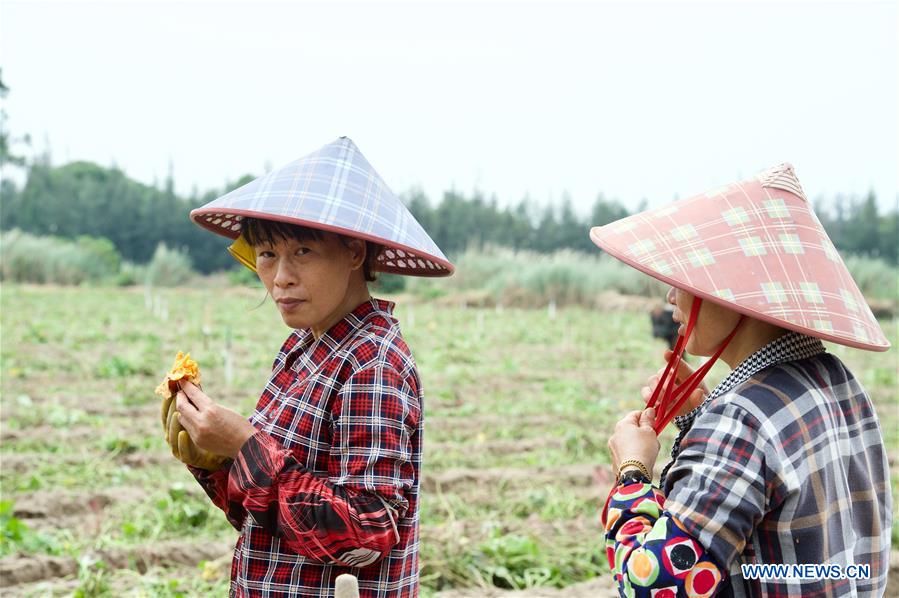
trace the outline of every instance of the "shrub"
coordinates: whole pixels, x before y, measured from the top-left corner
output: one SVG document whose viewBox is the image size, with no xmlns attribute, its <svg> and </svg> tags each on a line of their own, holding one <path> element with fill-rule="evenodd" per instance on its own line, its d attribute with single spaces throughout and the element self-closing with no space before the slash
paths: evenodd
<svg viewBox="0 0 899 598">
<path fill-rule="evenodd" d="M 159 243 L 151 260 L 146 266 L 146 283 L 151 286 L 175 287 L 185 284 L 194 274 L 189 256 L 185 253 L 174 249 L 170 249 L 163 243 Z"/>
<path fill-rule="evenodd" d="M 853 278 L 865 297 L 869 300 L 873 299 L 893 301 L 897 301 L 899 293 L 899 268 L 892 266 L 882 259 L 855 255 L 850 255 L 845 257 L 844 261 Z"/>
<path fill-rule="evenodd" d="M 0 241 L 0 276 L 4 280 L 19 282 L 44 283 L 75 285 L 87 282 L 99 282 L 115 275 L 120 268 L 121 257 L 111 242 L 104 238 L 80 237 L 75 241 L 49 236 L 35 236 L 16 230 L 3 232 Z"/>
<path fill-rule="evenodd" d="M 398 293 L 403 291 L 406 287 L 406 283 L 407 281 L 405 276 L 386 273 L 378 273 L 376 282 L 372 283 L 372 287 L 378 292 L 387 293 Z"/>
<path fill-rule="evenodd" d="M 112 282 L 117 286 L 133 286 L 144 283 L 146 276 L 146 267 L 126 261 L 121 264 L 118 274 L 113 278 Z"/>
<path fill-rule="evenodd" d="M 498 303 L 528 307 L 544 305 L 552 301 L 559 305 L 574 304 L 594 306 L 599 293 L 612 291 L 625 295 L 656 297 L 662 298 L 668 287 L 655 279 L 628 266 L 603 252 L 592 254 L 566 250 L 545 254 L 494 247 L 471 249 L 455 257 L 456 273 L 451 277 L 444 279 L 410 279 L 407 288 L 420 297 L 432 297 L 455 292 L 483 291 Z M 865 296 L 871 303 L 884 303 L 894 309 L 899 297 L 899 270 L 882 259 L 850 255 L 845 258 L 846 265 Z"/>
<path fill-rule="evenodd" d="M 408 286 L 412 292 L 422 296 L 434 296 L 435 290 L 446 292 L 484 290 L 501 304 L 527 306 L 546 305 L 550 300 L 559 305 L 573 304 L 593 305 L 602 292 L 613 291 L 627 295 L 662 296 L 667 288 L 656 280 L 629 267 L 604 253 L 586 254 L 570 250 L 563 250 L 550 254 L 544 254 L 493 247 L 467 251 L 456 258 L 456 275 L 446 279 L 411 279 Z"/>
<path fill-rule="evenodd" d="M 233 285 L 256 286 L 261 286 L 261 282 L 257 274 L 242 265 L 239 265 L 227 271 L 227 276 L 229 283 Z"/>
<path fill-rule="evenodd" d="M 89 279 L 94 280 L 99 280 L 110 276 L 120 270 L 122 259 L 113 242 L 106 238 L 101 237 L 79 236 L 76 241 L 76 247 L 91 258 L 87 265 L 89 269 Z"/>
</svg>

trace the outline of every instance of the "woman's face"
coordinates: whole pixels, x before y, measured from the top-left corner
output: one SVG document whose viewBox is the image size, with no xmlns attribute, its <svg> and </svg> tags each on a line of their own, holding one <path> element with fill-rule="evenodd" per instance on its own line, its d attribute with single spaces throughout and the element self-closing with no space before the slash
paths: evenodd
<svg viewBox="0 0 899 598">
<path fill-rule="evenodd" d="M 353 290 L 351 285 L 354 275 L 358 276 L 364 257 L 365 247 L 363 242 L 353 239 L 344 243 L 338 235 L 324 232 L 321 240 L 301 240 L 280 238 L 273 243 L 265 243 L 255 246 L 257 273 L 264 286 L 275 301 L 283 320 L 289 327 L 297 329 L 311 328 L 317 333 L 322 333 L 357 305 L 346 305 Z"/>
<path fill-rule="evenodd" d="M 740 315 L 736 312 L 709 301 L 703 301 L 699 316 L 685 349 L 690 354 L 700 356 L 709 356 L 713 354 L 738 323 Z M 673 319 L 681 325 L 677 333 L 684 335 L 695 296 L 685 291 L 672 287 L 669 291 L 667 297 L 668 302 L 674 305 Z"/>
</svg>

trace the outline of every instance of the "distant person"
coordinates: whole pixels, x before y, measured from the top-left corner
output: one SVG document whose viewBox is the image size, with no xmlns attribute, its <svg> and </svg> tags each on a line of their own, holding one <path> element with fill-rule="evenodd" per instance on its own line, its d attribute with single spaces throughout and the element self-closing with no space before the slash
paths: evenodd
<svg viewBox="0 0 899 598">
<path fill-rule="evenodd" d="M 652 327 L 652 336 L 666 341 L 669 346 L 669 349 L 673 349 L 677 341 L 678 335 L 679 323 L 673 320 L 674 307 L 670 303 L 666 303 L 662 306 L 657 307 L 651 310 L 650 315 L 650 319 Z"/>
<path fill-rule="evenodd" d="M 827 352 L 821 339 L 866 350 L 887 351 L 889 343 L 807 201 L 791 166 L 781 165 L 750 179 L 593 229 L 590 237 L 600 248 L 628 264 L 672 286 L 668 295 L 681 335 L 664 368 L 641 391 L 650 408 L 632 412 L 619 421 L 608 443 L 618 478 L 602 513 L 608 559 L 621 596 L 867 596 L 884 594 L 889 564 L 892 503 L 889 466 L 876 411 L 865 390 L 841 361 Z M 658 485 L 653 485 L 653 470 L 660 447 L 657 435 L 676 413 L 680 431 Z M 710 393 L 705 393 L 700 380 L 719 356 L 733 371 Z M 764 580 L 742 565 L 817 564 L 830 566 L 802 579 L 804 568 L 771 570 Z M 711 359 L 694 372 L 680 360 L 684 351 Z"/>
<path fill-rule="evenodd" d="M 368 286 L 376 271 L 418 276 L 451 275 L 453 266 L 348 138 L 341 138 L 190 213 L 192 221 L 215 233 L 236 239 L 231 254 L 257 274 L 291 332 L 275 357 L 269 379 L 250 420 L 220 405 L 194 385 L 185 382 L 176 398 L 181 423 L 197 448 L 228 458 L 211 472 L 192 465 L 189 470 L 239 533 L 231 571 L 231 596 L 331 596 L 337 576 L 349 572 L 357 578 L 361 597 L 417 597 L 419 585 L 419 494 L 423 415 L 422 390 L 416 365 L 389 302 L 371 297 Z"/>
</svg>

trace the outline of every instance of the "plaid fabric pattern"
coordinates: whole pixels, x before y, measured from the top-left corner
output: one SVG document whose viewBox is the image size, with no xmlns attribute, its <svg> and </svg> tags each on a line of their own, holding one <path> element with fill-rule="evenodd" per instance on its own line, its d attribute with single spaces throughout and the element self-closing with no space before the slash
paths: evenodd
<svg viewBox="0 0 899 598">
<path fill-rule="evenodd" d="M 683 416 L 675 416 L 674 421 L 680 432 L 672 445 L 671 454 L 672 461 L 664 468 L 660 478 L 660 488 L 666 488 L 665 483 L 667 473 L 677 457 L 682 440 L 691 427 L 695 419 L 708 405 L 715 398 L 749 379 L 755 373 L 772 365 L 807 358 L 825 352 L 824 345 L 817 339 L 793 332 L 789 332 L 761 348 L 741 363 L 733 370 L 715 387 L 698 407 Z"/>
<path fill-rule="evenodd" d="M 595 244 L 618 259 L 658 279 L 707 300 L 721 304 L 753 318 L 836 343 L 871 350 L 885 351 L 890 345 L 865 300 L 803 194 L 791 165 L 785 164 L 768 170 L 752 179 L 736 183 L 592 229 L 590 235 Z"/>
<path fill-rule="evenodd" d="M 342 137 L 317 151 L 253 181 L 191 212 L 190 217 L 197 224 L 217 234 L 233 238 L 240 234 L 244 216 L 282 221 L 357 237 L 385 245 L 378 257 L 376 267 L 380 271 L 419 276 L 445 276 L 452 273 L 453 266 L 400 200 L 391 190 L 349 138 Z"/>
<path fill-rule="evenodd" d="M 250 420 L 260 431 L 245 444 L 236 459 L 214 473 L 191 469 L 201 485 L 241 533 L 233 556 L 231 595 L 235 596 L 332 596 L 336 576 L 350 572 L 358 578 L 361 597 L 405 597 L 418 595 L 418 503 L 423 423 L 421 387 L 415 364 L 392 313 L 392 303 L 374 299 L 360 305 L 316 341 L 309 330 L 297 330 L 287 339 L 274 362 L 272 374 Z"/>
<path fill-rule="evenodd" d="M 648 483 L 617 487 L 603 511 L 608 557 L 622 596 L 698 595 L 795 597 L 883 595 L 888 570 L 892 505 L 888 463 L 876 414 L 863 388 L 837 358 L 825 353 L 820 341 L 787 334 L 745 360 L 721 385 L 695 416 L 661 492 Z M 870 564 L 871 576 L 869 580 L 743 580 L 740 565 L 749 564 Z"/>
<path fill-rule="evenodd" d="M 877 415 L 867 393 L 837 358 L 818 349 L 816 343 L 785 336 L 747 360 L 746 368 L 734 378 L 740 378 L 753 369 L 757 370 L 707 402 L 683 438 L 677 457 L 665 481 L 665 508 L 729 573 L 721 595 L 746 596 L 833 596 L 876 595 L 884 591 L 888 569 L 892 505 L 889 468 Z M 870 580 L 744 580 L 739 569 L 742 563 L 786 563 L 871 564 Z"/>
</svg>

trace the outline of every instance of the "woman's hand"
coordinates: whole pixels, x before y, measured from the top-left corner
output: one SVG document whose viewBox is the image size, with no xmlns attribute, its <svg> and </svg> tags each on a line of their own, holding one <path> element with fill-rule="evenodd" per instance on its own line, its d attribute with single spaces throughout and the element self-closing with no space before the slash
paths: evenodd
<svg viewBox="0 0 899 598">
<path fill-rule="evenodd" d="M 691 393 L 689 397 L 681 406 L 675 414 L 677 416 L 685 415 L 700 405 L 708 393 L 707 387 L 703 383 Z M 657 373 L 648 379 L 646 385 L 641 388 L 641 395 L 646 403 L 652 396 L 664 372 L 665 367 L 661 367 Z M 677 370 L 674 383 L 678 385 L 688 378 L 695 371 L 685 361 L 681 360 Z M 673 355 L 672 350 L 665 350 L 664 357 L 666 363 L 670 361 Z M 664 388 L 661 393 L 665 392 Z"/>
<path fill-rule="evenodd" d="M 197 447 L 219 455 L 235 458 L 245 442 L 256 433 L 256 428 L 241 415 L 216 403 L 201 390 L 190 382 L 182 381 L 181 388 L 176 397 L 180 423 Z"/>
<path fill-rule="evenodd" d="M 611 455 L 611 461 L 617 474 L 619 465 L 623 461 L 633 459 L 645 465 L 648 471 L 652 473 L 660 448 L 660 444 L 654 430 L 655 418 L 655 409 L 647 409 L 643 411 L 633 411 L 628 414 L 616 424 L 614 434 L 609 438 L 608 445 Z"/>
</svg>

